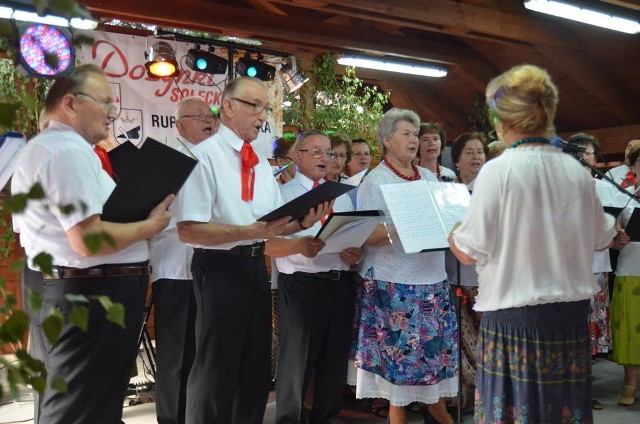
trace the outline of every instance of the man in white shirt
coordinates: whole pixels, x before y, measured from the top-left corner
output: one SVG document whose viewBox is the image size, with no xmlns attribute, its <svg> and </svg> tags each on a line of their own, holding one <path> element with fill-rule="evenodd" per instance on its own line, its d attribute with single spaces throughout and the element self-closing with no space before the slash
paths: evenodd
<svg viewBox="0 0 640 424">
<path fill-rule="evenodd" d="M 174 219 L 162 233 L 152 239 L 150 246 L 150 261 L 152 268 L 151 276 L 153 296 L 157 367 L 156 378 L 156 412 L 158 424 L 181 424 L 185 423 L 186 393 L 187 381 L 195 355 L 195 299 L 193 293 L 193 281 L 190 269 L 193 252 L 192 248 L 180 242 Z M 176 110 L 176 123 L 178 150 L 186 148 L 191 150 L 197 145 L 214 134 L 217 129 L 216 120 L 210 106 L 201 97 L 187 97 L 178 102 Z"/>
<path fill-rule="evenodd" d="M 280 345 L 278 375 L 276 381 L 276 424 L 296 424 L 304 422 L 303 400 L 312 376 L 314 398 L 308 420 L 309 424 L 328 423 L 340 411 L 345 380 L 355 297 L 355 274 L 349 271 L 349 266 L 359 262 L 362 257 L 362 250 L 359 246 L 348 248 L 339 253 L 321 254 L 311 259 L 299 254 L 276 259 L 279 272 L 278 286 L 279 292 L 278 310 L 280 319 Z M 292 180 L 281 186 L 281 192 L 285 201 L 290 201 L 324 182 L 324 178 L 328 161 L 333 155 L 329 137 L 321 131 L 309 130 L 298 135 L 293 155 L 298 170 Z M 333 208 L 334 212 L 346 212 L 355 210 L 348 195 L 344 194 L 336 199 Z M 319 221 L 310 228 L 295 233 L 292 238 L 315 236 L 322 226 Z"/>
<path fill-rule="evenodd" d="M 282 204 L 279 188 L 266 157 L 255 153 L 251 146 L 271 111 L 264 83 L 256 78 L 241 77 L 228 82 L 222 97 L 220 128 L 214 136 L 197 145 L 192 151 L 200 161 L 180 192 L 177 202 L 177 226 L 180 240 L 194 247 L 192 266 L 197 313 L 196 322 L 196 357 L 188 380 L 186 422 L 190 424 L 262 424 L 268 397 L 270 374 L 271 318 L 271 295 L 264 254 L 276 257 L 299 253 L 311 258 L 322 248 L 323 242 L 310 238 L 288 240 L 275 237 L 310 227 L 328 211 L 331 205 L 327 202 L 312 209 L 297 221 L 289 222 L 290 216 L 265 223 L 257 220 Z"/>
<path fill-rule="evenodd" d="M 93 148 L 95 144 L 108 137 L 110 127 L 117 114 L 111 87 L 102 70 L 94 65 L 83 65 L 74 69 L 68 77 L 57 80 L 47 94 L 45 105 L 49 127 L 27 144 L 17 161 L 12 182 L 12 194 L 26 193 L 36 184 L 41 184 L 44 195 L 43 199 L 29 201 L 22 213 L 15 215 L 14 220 L 20 229 L 21 241 L 27 255 L 29 278 L 38 278 L 44 293 L 39 322 L 53 307 L 67 318 L 73 306 L 65 295 L 83 295 L 90 299 L 88 327 L 86 332 L 69 323 L 64 326 L 58 342 L 54 347 L 49 343 L 46 358 L 40 358 L 48 364 L 47 387 L 40 403 L 39 422 L 49 424 L 113 424 L 121 421 L 122 407 L 130 372 L 135 362 L 137 344 L 148 283 L 149 253 L 146 241 L 163 230 L 169 222 L 170 214 L 167 209 L 175 196 L 169 196 L 152 210 L 147 219 L 132 223 L 114 223 L 101 220 L 102 207 L 116 184 L 103 169 Z M 125 329 L 106 320 L 106 314 L 96 296 L 107 296 L 114 302 L 123 303 L 125 310 Z M 85 245 L 85 237 L 98 234 L 108 234 L 113 242 L 101 244 L 96 251 Z M 51 255 L 53 267 L 50 273 L 43 273 L 33 259 L 43 251 Z M 68 386 L 68 393 L 64 394 L 51 389 L 53 378 L 62 377 Z"/>
<path fill-rule="evenodd" d="M 607 175 L 613 179 L 615 183 L 621 184 L 625 179 L 630 171 L 631 171 L 629 167 L 626 163 L 629 154 L 632 148 L 640 143 L 640 137 L 634 137 L 628 141 L 626 146 L 624 159 L 625 163 L 619 166 L 613 168 L 608 171 Z"/>
</svg>

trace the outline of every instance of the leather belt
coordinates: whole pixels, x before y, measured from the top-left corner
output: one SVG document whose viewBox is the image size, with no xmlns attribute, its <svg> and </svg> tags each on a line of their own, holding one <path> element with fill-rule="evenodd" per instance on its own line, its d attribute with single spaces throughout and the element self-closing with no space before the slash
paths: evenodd
<svg viewBox="0 0 640 424">
<path fill-rule="evenodd" d="M 148 265 L 124 265 L 120 266 L 116 265 L 105 265 L 88 268 L 74 268 L 58 266 L 54 266 L 50 275 L 42 273 L 42 278 L 47 280 L 56 279 L 92 278 L 110 277 L 150 275 L 150 266 Z"/>
<path fill-rule="evenodd" d="M 348 271 L 331 270 L 331 271 L 313 273 L 301 272 L 297 272 L 293 273 L 293 275 L 312 278 L 317 278 L 336 281 L 347 276 Z"/>
<path fill-rule="evenodd" d="M 265 247 L 265 242 L 261 242 L 251 245 L 239 245 L 227 250 L 195 248 L 194 250 L 200 252 L 208 253 L 229 254 L 244 255 L 252 257 L 255 257 L 264 255 Z"/>
</svg>

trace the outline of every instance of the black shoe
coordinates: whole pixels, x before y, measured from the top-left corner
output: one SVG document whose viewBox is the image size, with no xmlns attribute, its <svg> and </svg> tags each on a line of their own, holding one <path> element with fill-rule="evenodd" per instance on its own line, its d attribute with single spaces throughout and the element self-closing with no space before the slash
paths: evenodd
<svg viewBox="0 0 640 424">
<path fill-rule="evenodd" d="M 423 419 L 423 423 L 426 424 L 440 424 L 440 423 L 429 411 L 428 406 L 425 406 L 422 410 Z"/>
</svg>

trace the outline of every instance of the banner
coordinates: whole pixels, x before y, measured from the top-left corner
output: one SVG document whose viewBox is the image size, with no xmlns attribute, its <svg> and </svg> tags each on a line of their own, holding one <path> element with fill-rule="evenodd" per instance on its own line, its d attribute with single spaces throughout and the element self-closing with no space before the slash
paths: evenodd
<svg viewBox="0 0 640 424">
<path fill-rule="evenodd" d="M 144 65 L 146 61 L 147 37 L 96 31 L 76 31 L 74 35 L 91 38 L 92 42 L 76 48 L 76 64 L 94 63 L 104 70 L 112 87 L 114 97 L 120 113 L 119 118 L 113 122 L 111 139 L 102 143 L 108 150 L 128 140 L 139 147 L 147 136 L 165 143 L 176 136 L 175 121 L 175 112 L 177 104 L 183 97 L 198 96 L 211 106 L 220 107 L 222 93 L 226 85 L 226 75 L 214 75 L 194 71 L 187 66 L 185 61 L 188 50 L 194 48 L 194 44 L 166 39 L 161 40 L 170 44 L 175 50 L 180 73 L 179 77 L 158 79 L 148 77 Z M 274 112 L 264 124 L 257 140 L 252 143 L 253 147 L 268 157 L 272 157 L 272 141 L 282 135 L 282 85 L 277 76 L 273 81 L 267 83 L 268 93 Z M 217 46 L 214 54 L 227 59 L 227 50 Z M 149 46 L 160 40 L 156 37 L 149 37 Z"/>
</svg>

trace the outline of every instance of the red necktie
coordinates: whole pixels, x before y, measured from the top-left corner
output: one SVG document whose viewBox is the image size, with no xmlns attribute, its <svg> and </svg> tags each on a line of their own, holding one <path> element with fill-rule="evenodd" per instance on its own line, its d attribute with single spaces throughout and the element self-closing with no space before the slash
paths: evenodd
<svg viewBox="0 0 640 424">
<path fill-rule="evenodd" d="M 100 160 L 102 167 L 113 180 L 115 176 L 114 175 L 110 159 L 107 150 L 98 145 L 94 145 L 94 151 Z"/>
<path fill-rule="evenodd" d="M 255 174 L 254 167 L 258 164 L 259 160 L 250 143 L 245 141 L 241 150 L 242 162 L 241 176 L 242 186 L 242 200 L 247 201 L 253 200 L 254 188 Z"/>
<path fill-rule="evenodd" d="M 326 216 L 322 217 L 320 221 L 324 225 L 326 221 L 328 216 L 332 213 L 333 213 L 333 209 L 331 208 L 328 212 Z M 318 187 L 320 184 L 316 181 L 314 181 L 312 187 L 312 189 Z"/>
<path fill-rule="evenodd" d="M 637 189 L 638 187 L 638 183 L 637 178 L 634 172 L 630 171 L 626 174 L 626 175 L 624 179 L 619 185 L 623 188 L 627 188 L 633 185 L 633 187 Z"/>
</svg>

